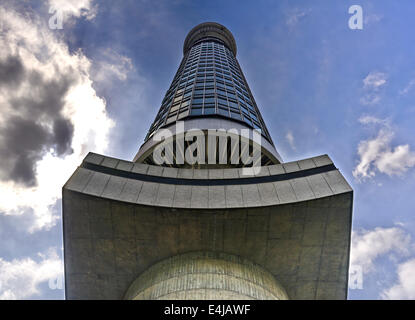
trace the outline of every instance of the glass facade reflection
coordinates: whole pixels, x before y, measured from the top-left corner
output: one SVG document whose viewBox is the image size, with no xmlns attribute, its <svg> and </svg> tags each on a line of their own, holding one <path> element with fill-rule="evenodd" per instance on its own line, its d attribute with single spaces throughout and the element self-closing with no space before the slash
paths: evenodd
<svg viewBox="0 0 415 320">
<path fill-rule="evenodd" d="M 229 118 L 244 123 L 252 128 L 260 129 L 264 137 L 273 145 L 271 138 L 259 111 L 240 67 L 233 53 L 221 40 L 211 37 L 206 37 L 193 45 L 185 54 L 183 59 L 170 87 L 162 101 L 162 105 L 147 135 L 146 140 L 150 138 L 160 128 L 171 124 L 176 121 L 191 117 L 206 117 L 217 116 Z"/>
</svg>

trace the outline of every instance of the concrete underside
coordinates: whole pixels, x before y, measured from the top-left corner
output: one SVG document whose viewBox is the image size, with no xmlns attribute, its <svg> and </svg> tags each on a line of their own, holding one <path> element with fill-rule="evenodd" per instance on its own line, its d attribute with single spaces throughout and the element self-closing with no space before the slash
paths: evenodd
<svg viewBox="0 0 415 320">
<path fill-rule="evenodd" d="M 217 252 L 203 251 L 205 252 L 193 252 L 172 257 L 157 263 L 148 269 L 138 277 L 128 289 L 125 299 L 132 300 L 212 300 L 286 300 L 288 297 L 285 291 L 272 274 L 260 266 L 238 256 L 234 256 Z"/>
<path fill-rule="evenodd" d="M 89 154 L 81 167 L 77 169 L 63 189 L 63 208 L 66 299 L 123 299 L 129 287 L 142 273 L 158 262 L 180 254 L 199 251 L 231 254 L 252 261 L 269 271 L 286 291 L 290 299 L 345 299 L 347 295 L 347 283 L 353 192 L 338 170 L 331 167 L 332 161 L 325 156 L 279 165 L 270 166 L 253 177 L 242 176 L 240 169 L 198 170 L 162 168 Z"/>
</svg>

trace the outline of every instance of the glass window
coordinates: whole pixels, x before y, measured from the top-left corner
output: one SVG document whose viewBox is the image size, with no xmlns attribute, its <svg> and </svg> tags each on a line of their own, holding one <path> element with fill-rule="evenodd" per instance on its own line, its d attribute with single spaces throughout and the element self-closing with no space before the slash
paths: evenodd
<svg viewBox="0 0 415 320">
<path fill-rule="evenodd" d="M 185 110 L 185 111 L 179 113 L 178 118 L 179 119 L 186 117 L 189 113 L 189 110 Z"/>
<path fill-rule="evenodd" d="M 249 124 L 250 126 L 251 124 L 251 122 L 249 118 L 246 117 L 245 116 L 243 120 L 245 120 L 243 121 Z"/>
<path fill-rule="evenodd" d="M 198 89 L 194 91 L 194 95 L 196 96 L 197 95 L 203 95 L 203 90 L 199 89 Z"/>
<path fill-rule="evenodd" d="M 194 108 L 194 106 L 191 110 L 191 114 L 194 115 L 201 115 L 202 113 L 202 108 Z"/>
<path fill-rule="evenodd" d="M 236 99 L 236 95 L 232 92 L 228 91 L 227 94 L 228 97 L 231 98 Z"/>
<path fill-rule="evenodd" d="M 166 124 L 169 123 L 170 123 L 176 120 L 177 114 L 176 114 L 169 116 L 167 119 Z"/>
<path fill-rule="evenodd" d="M 238 108 L 238 104 L 234 101 L 229 100 L 229 103 L 230 107 L 237 108 Z"/>
<path fill-rule="evenodd" d="M 242 111 L 248 114 L 248 110 L 245 106 L 241 105 L 241 107 Z"/>
<path fill-rule="evenodd" d="M 201 98 L 194 98 L 192 102 L 192 104 L 202 104 L 203 103 L 203 99 Z"/>
<path fill-rule="evenodd" d="M 192 90 L 188 91 L 183 95 L 183 99 L 184 99 L 191 96 L 192 95 L 192 91 L 190 91 Z"/>
<path fill-rule="evenodd" d="M 215 112 L 215 108 L 213 107 L 206 108 L 205 106 L 204 113 L 205 114 L 214 114 Z"/>
<path fill-rule="evenodd" d="M 241 121 L 242 118 L 240 114 L 241 113 L 238 113 L 231 111 L 231 117 L 236 119 L 240 119 Z"/>
<path fill-rule="evenodd" d="M 259 129 L 261 129 L 260 124 L 256 122 L 253 122 L 253 124 L 254 128 Z"/>
<path fill-rule="evenodd" d="M 177 103 L 173 103 L 173 106 L 180 104 L 180 102 L 175 102 Z M 165 111 L 169 108 L 167 108 L 163 111 Z"/>
<path fill-rule="evenodd" d="M 223 84 L 221 84 L 218 80 L 216 84 L 217 88 L 219 88 L 223 90 L 225 90 L 225 88 Z"/>
<path fill-rule="evenodd" d="M 183 101 L 181 105 L 181 109 L 182 108 L 186 107 L 190 105 L 190 100 L 185 100 L 187 101 Z"/>
<path fill-rule="evenodd" d="M 218 113 L 222 115 L 229 116 L 229 113 L 227 109 L 218 108 Z"/>
<path fill-rule="evenodd" d="M 225 91 L 218 88 L 217 89 L 217 93 L 220 95 L 224 96 L 225 99 L 226 96 L 226 92 Z"/>
<path fill-rule="evenodd" d="M 209 96 L 205 97 L 205 103 L 215 103 L 215 100 L 213 96 Z"/>
<path fill-rule="evenodd" d="M 227 105 L 227 100 L 220 98 L 218 98 L 218 103 L 225 105 Z"/>
<path fill-rule="evenodd" d="M 179 105 L 176 105 L 170 109 L 170 113 L 177 111 L 179 109 Z"/>
</svg>

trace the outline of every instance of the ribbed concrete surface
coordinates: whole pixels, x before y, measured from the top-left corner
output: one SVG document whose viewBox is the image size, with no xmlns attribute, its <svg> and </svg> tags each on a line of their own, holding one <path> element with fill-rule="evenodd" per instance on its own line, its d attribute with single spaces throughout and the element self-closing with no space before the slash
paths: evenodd
<svg viewBox="0 0 415 320">
<path fill-rule="evenodd" d="M 157 263 L 144 272 L 131 286 L 128 290 L 125 298 L 137 300 L 157 300 L 162 299 L 173 300 L 177 299 L 220 300 L 240 299 L 277 300 L 283 300 L 288 299 L 286 292 L 270 273 L 260 266 L 240 257 L 217 252 L 194 252 L 176 256 Z"/>
<path fill-rule="evenodd" d="M 345 193 L 352 192 L 351 188 L 338 170 L 315 174 L 310 176 L 274 182 L 239 185 L 219 186 L 215 185 L 207 186 L 169 185 L 161 183 L 143 181 L 120 177 L 94 171 L 79 167 L 64 187 L 64 189 L 98 197 L 132 203 L 161 207 L 201 209 L 259 207 L 299 202 L 322 198 Z M 246 179 L 291 173 L 333 164 L 327 155 L 281 164 L 261 167 L 261 171 L 252 175 L 245 175 L 243 169 L 178 169 L 134 163 L 91 153 L 85 158 L 84 163 L 89 163 L 109 168 L 115 168 L 123 171 L 144 174 L 149 176 L 179 178 L 192 180 L 207 179 Z"/>
</svg>

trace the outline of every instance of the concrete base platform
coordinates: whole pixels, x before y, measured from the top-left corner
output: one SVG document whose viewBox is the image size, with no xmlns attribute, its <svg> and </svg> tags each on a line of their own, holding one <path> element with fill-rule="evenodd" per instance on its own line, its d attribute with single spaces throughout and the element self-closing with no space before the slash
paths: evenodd
<svg viewBox="0 0 415 320">
<path fill-rule="evenodd" d="M 123 299 L 132 283 L 144 272 L 159 262 L 177 255 L 199 251 L 233 255 L 249 260 L 267 270 L 284 289 L 290 299 L 345 299 L 347 295 L 348 263 L 349 257 L 353 191 L 328 157 L 324 156 L 266 167 L 254 176 L 243 175 L 241 169 L 212 169 L 200 170 L 165 168 L 130 162 L 90 153 L 63 188 L 63 208 L 66 299 Z"/>
</svg>

